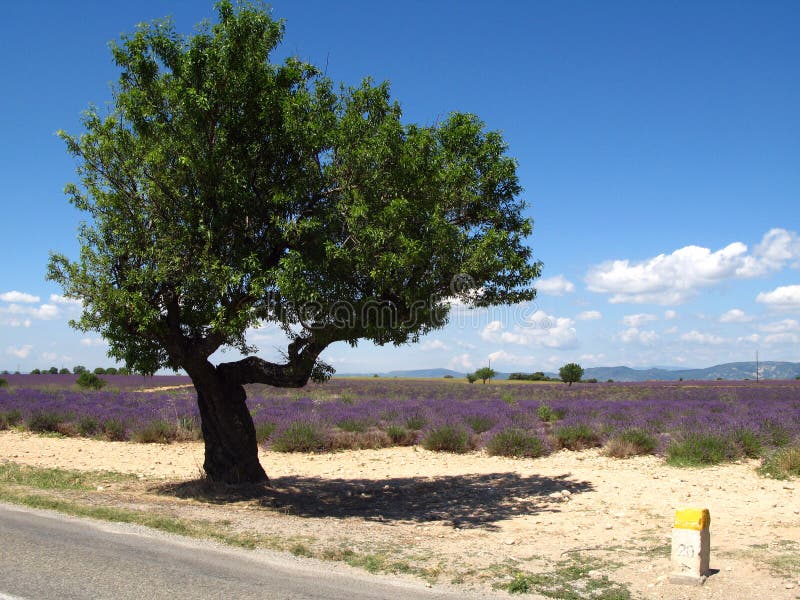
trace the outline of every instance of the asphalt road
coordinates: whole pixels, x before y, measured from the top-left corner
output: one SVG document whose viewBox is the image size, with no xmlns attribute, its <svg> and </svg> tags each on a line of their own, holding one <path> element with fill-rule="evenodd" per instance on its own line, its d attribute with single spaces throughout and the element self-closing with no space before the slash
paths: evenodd
<svg viewBox="0 0 800 600">
<path fill-rule="evenodd" d="M 308 599 L 315 598 L 355 600 L 392 599 L 453 599 L 486 596 L 427 589 L 423 583 L 373 576 L 339 564 L 299 558 L 274 552 L 238 550 L 212 543 L 163 534 L 143 527 L 79 519 L 0 503 L 0 600 L 69 599 L 135 599 L 166 598 L 170 600 L 223 598 L 228 599 Z"/>
</svg>

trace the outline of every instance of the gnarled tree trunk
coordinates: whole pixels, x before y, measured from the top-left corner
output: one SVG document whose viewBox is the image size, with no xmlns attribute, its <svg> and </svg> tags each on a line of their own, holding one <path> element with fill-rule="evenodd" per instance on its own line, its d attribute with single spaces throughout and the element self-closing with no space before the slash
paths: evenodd
<svg viewBox="0 0 800 600">
<path fill-rule="evenodd" d="M 246 403 L 246 392 L 240 383 L 228 381 L 212 364 L 204 360 L 187 366 L 186 370 L 193 382 L 197 393 L 205 451 L 204 469 L 208 478 L 215 482 L 234 484 L 267 482 L 268 478 L 258 459 L 258 449 L 254 424 Z"/>
</svg>

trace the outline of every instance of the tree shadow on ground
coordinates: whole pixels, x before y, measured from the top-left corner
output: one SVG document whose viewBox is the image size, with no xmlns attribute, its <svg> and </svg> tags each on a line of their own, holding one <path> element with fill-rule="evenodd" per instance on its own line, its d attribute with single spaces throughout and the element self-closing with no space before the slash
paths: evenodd
<svg viewBox="0 0 800 600">
<path fill-rule="evenodd" d="M 543 512 L 558 512 L 564 499 L 550 495 L 567 489 L 572 495 L 594 490 L 590 482 L 573 480 L 567 475 L 547 477 L 537 475 L 521 476 L 517 472 L 433 477 L 372 479 L 325 479 L 317 477 L 287 476 L 273 479 L 270 486 L 222 486 L 203 480 L 162 484 L 155 487 L 156 493 L 218 504 L 254 502 L 263 507 L 303 517 L 357 517 L 372 521 L 417 523 L 428 522 L 445 522 L 455 527 L 496 529 L 495 523 L 515 517 Z"/>
</svg>

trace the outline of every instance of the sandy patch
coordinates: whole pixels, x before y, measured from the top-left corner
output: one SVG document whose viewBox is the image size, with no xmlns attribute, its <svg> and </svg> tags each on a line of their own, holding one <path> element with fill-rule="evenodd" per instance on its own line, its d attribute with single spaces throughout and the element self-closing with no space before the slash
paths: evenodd
<svg viewBox="0 0 800 600">
<path fill-rule="evenodd" d="M 204 451 L 201 443 L 157 445 L 46 437 L 10 431 L 0 433 L 0 458 L 25 464 L 89 470 L 110 470 L 137 474 L 149 485 L 146 502 L 167 502 L 196 514 L 225 511 L 225 517 L 257 530 L 306 537 L 319 543 L 380 546 L 404 544 L 444 566 L 444 574 L 479 585 L 485 572 L 505 563 L 531 571 L 575 553 L 623 564 L 606 572 L 612 579 L 627 583 L 633 592 L 647 598 L 800 598 L 800 573 L 771 574 L 769 561 L 778 556 L 800 561 L 800 481 L 783 482 L 759 478 L 752 461 L 702 469 L 673 469 L 654 456 L 620 460 L 603 457 L 597 451 L 561 452 L 536 460 L 513 460 L 481 454 L 452 455 L 408 447 L 316 455 L 289 455 L 262 451 L 260 458 L 276 489 L 269 501 L 212 504 L 207 498 L 175 499 L 176 493 L 164 495 L 164 490 L 179 489 L 178 482 L 199 476 Z M 701 588 L 682 588 L 667 584 L 669 538 L 675 508 L 695 505 L 711 509 L 712 568 L 720 570 Z M 167 479 L 170 485 L 155 483 Z"/>
</svg>

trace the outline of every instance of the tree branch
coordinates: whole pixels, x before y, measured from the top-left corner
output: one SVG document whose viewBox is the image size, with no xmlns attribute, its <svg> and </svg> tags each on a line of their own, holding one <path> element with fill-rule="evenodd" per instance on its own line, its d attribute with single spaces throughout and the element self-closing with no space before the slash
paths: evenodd
<svg viewBox="0 0 800 600">
<path fill-rule="evenodd" d="M 221 376 L 230 383 L 242 385 L 254 383 L 261 383 L 277 387 L 303 387 L 311 377 L 319 355 L 329 343 L 320 343 L 307 338 L 299 338 L 289 344 L 288 353 L 288 362 L 281 364 L 272 363 L 255 356 L 251 356 L 236 362 L 218 364 L 217 369 Z"/>
</svg>

